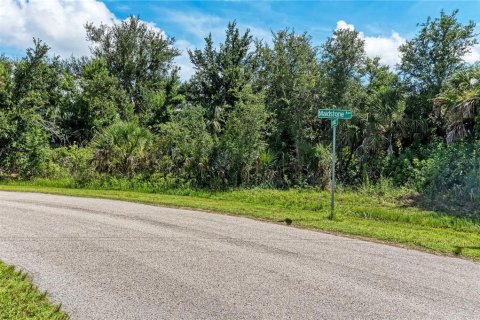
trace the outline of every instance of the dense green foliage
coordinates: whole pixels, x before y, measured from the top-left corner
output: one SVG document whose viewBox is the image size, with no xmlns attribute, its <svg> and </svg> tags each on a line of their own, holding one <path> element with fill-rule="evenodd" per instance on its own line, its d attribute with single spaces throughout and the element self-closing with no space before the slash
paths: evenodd
<svg viewBox="0 0 480 320">
<path fill-rule="evenodd" d="M 205 40 L 205 48 L 188 51 L 195 71 L 191 80 L 181 81 L 173 59 L 180 54 L 173 40 L 133 16 L 113 26 L 86 24 L 87 37 L 91 44 L 92 56 L 64 60 L 50 55 L 48 46 L 36 38 L 24 58 L 15 60 L 0 56 L 0 175 L 5 178 L 73 177 L 80 186 L 95 181 L 126 179 L 162 186 L 219 189 L 258 186 L 280 188 L 313 186 L 328 188 L 331 153 L 331 131 L 329 122 L 315 118 L 318 108 L 353 109 L 354 118 L 349 121 L 340 121 L 338 143 L 338 178 L 343 185 L 358 187 L 389 180 L 394 185 L 413 185 L 431 202 L 445 207 L 463 202 L 466 214 L 480 211 L 479 185 L 480 181 L 480 83 L 480 65 L 468 65 L 462 59 L 476 43 L 475 23 L 460 24 L 455 11 L 421 23 L 417 34 L 399 48 L 402 60 L 395 70 L 366 55 L 364 41 L 357 31 L 339 28 L 319 47 L 312 46 L 311 36 L 286 29 L 272 34 L 271 44 L 253 39 L 249 31 L 241 33 L 235 21 L 228 24 L 224 41 L 217 46 L 209 35 Z"/>
</svg>

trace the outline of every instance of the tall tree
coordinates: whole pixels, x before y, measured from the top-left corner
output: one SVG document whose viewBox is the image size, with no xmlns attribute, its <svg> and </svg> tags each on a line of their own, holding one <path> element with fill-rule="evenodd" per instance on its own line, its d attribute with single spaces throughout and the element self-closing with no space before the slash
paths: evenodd
<svg viewBox="0 0 480 320">
<path fill-rule="evenodd" d="M 189 51 L 190 58 L 195 68 L 195 72 L 188 86 L 189 96 L 189 100 L 194 104 L 199 104 L 206 108 L 206 116 L 209 123 L 210 130 L 214 132 L 221 131 L 225 124 L 229 113 L 234 109 L 235 105 L 239 99 L 239 94 L 243 89 L 251 80 L 254 67 L 253 53 L 249 51 L 253 40 L 248 29 L 242 36 L 235 21 L 228 23 L 226 31 L 226 37 L 224 43 L 221 44 L 217 50 L 214 46 L 211 34 L 205 38 L 205 46 L 203 50 L 197 49 L 193 51 Z"/>
<path fill-rule="evenodd" d="M 91 50 L 94 56 L 105 60 L 109 71 L 114 76 L 118 78 L 120 87 L 128 93 L 137 113 L 144 113 L 149 107 L 146 103 L 144 93 L 165 92 L 165 83 L 172 73 L 178 72 L 173 63 L 174 58 L 179 55 L 179 50 L 173 47 L 174 39 L 168 37 L 161 31 L 150 26 L 134 16 L 130 17 L 112 26 L 102 24 L 98 27 L 90 23 L 86 23 L 87 39 L 92 42 Z"/>
<path fill-rule="evenodd" d="M 440 93 L 442 87 L 450 77 L 464 65 L 463 57 L 470 51 L 473 45 L 477 43 L 475 31 L 475 23 L 471 21 L 465 25 L 457 21 L 458 10 L 454 10 L 450 15 L 441 10 L 440 17 L 433 19 L 429 18 L 423 23 L 419 25 L 420 29 L 417 35 L 399 47 L 402 58 L 399 69 L 404 79 L 409 86 L 411 94 L 407 102 L 406 114 L 412 124 L 415 124 L 414 132 L 420 129 L 430 129 L 422 135 L 424 139 L 430 139 L 433 134 L 443 136 L 444 120 L 433 115 L 433 98 Z"/>
<path fill-rule="evenodd" d="M 171 121 L 160 125 L 158 140 L 156 144 L 158 146 L 158 152 L 156 156 L 157 167 L 168 176 L 172 174 L 176 177 L 187 179 L 188 181 L 196 186 L 207 186 L 211 165 L 210 161 L 214 142 L 211 135 L 207 132 L 207 126 L 204 117 L 205 109 L 200 106 L 185 107 L 173 116 Z"/>
<path fill-rule="evenodd" d="M 464 138 L 470 140 L 476 139 L 480 141 L 480 66 L 476 66 L 460 71 L 453 75 L 439 95 L 435 99 L 435 110 L 441 117 L 446 119 L 446 139 L 449 144 L 456 140 Z"/>
<path fill-rule="evenodd" d="M 64 102 L 65 93 L 64 90 L 64 71 L 58 57 L 49 58 L 48 54 L 50 49 L 45 43 L 38 39 L 34 39 L 34 47 L 27 49 L 26 56 L 16 63 L 14 71 L 14 83 L 12 101 L 15 107 L 20 111 L 28 111 L 36 114 L 35 118 L 39 121 L 39 125 L 49 134 L 51 142 L 58 143 L 63 143 L 65 138 L 60 126 L 60 112 L 61 106 Z"/>
<path fill-rule="evenodd" d="M 264 65 L 260 77 L 266 90 L 266 106 L 271 115 L 272 125 L 270 139 L 270 146 L 273 150 L 276 157 L 281 159 L 282 170 L 289 166 L 287 175 L 291 175 L 290 180 L 302 180 L 306 148 L 310 150 L 313 136 L 312 123 L 315 118 L 315 110 L 318 100 L 316 93 L 319 81 L 319 70 L 317 61 L 318 49 L 312 46 L 310 37 L 306 34 L 297 34 L 293 31 L 286 29 L 273 35 L 273 44 L 272 48 L 266 45 L 259 47 Z"/>
<path fill-rule="evenodd" d="M 149 89 L 145 89 L 143 93 L 145 103 L 148 107 L 140 117 L 141 123 L 153 130 L 157 131 L 160 124 L 165 123 L 171 120 L 176 109 L 180 109 L 185 103 L 185 98 L 179 76 L 177 72 L 173 72 L 163 80 L 162 86 L 162 90 Z"/>
<path fill-rule="evenodd" d="M 0 62 L 0 158 L 0 171 L 25 176 L 41 175 L 46 166 L 49 142 L 59 143 L 64 140 L 59 125 L 59 110 L 63 102 L 62 87 L 63 74 L 58 57 L 48 58 L 49 47 L 38 39 L 34 39 L 34 47 L 27 49 L 26 56 L 12 64 L 3 58 Z"/>
<path fill-rule="evenodd" d="M 346 102 L 349 87 L 356 84 L 351 82 L 358 82 L 361 77 L 365 61 L 364 40 L 361 39 L 357 31 L 348 29 L 336 29 L 333 34 L 322 47 L 322 53 L 321 60 L 322 70 L 325 74 L 325 85 L 327 94 L 324 100 L 325 104 L 330 107 L 334 106 L 341 108 Z"/>
<path fill-rule="evenodd" d="M 402 131 L 401 124 L 404 104 L 403 97 L 403 88 L 398 76 L 389 70 L 389 67 L 380 63 L 379 58 L 367 59 L 366 69 L 367 81 L 366 91 L 367 99 L 362 110 L 368 118 L 368 123 L 362 144 L 362 148 L 367 152 L 386 151 L 393 152 L 395 147 L 398 148 Z"/>
<path fill-rule="evenodd" d="M 402 58 L 399 68 L 404 77 L 419 91 L 425 90 L 437 94 L 446 80 L 464 65 L 463 57 L 471 51 L 473 45 L 477 43 L 475 31 L 476 24 L 472 21 L 464 25 L 457 21 L 458 10 L 453 11 L 449 16 L 442 10 L 439 18 L 432 19 L 428 16 L 427 21 L 419 25 L 421 28 L 417 35 L 412 39 L 408 41 L 399 48 Z"/>
<path fill-rule="evenodd" d="M 218 139 L 218 143 L 215 150 L 215 164 L 212 176 L 217 179 L 218 183 L 236 186 L 245 185 L 250 183 L 250 175 L 256 161 L 265 147 L 265 124 L 267 117 L 263 96 L 253 92 L 250 85 L 244 87 L 238 95 L 238 100 L 235 107 L 226 121 L 222 134 Z"/>
<path fill-rule="evenodd" d="M 365 104 L 366 96 L 365 88 L 362 79 L 365 75 L 366 63 L 365 45 L 358 32 L 350 29 L 337 29 L 322 47 L 322 52 L 320 64 L 323 75 L 321 85 L 325 90 L 322 95 L 320 105 L 325 108 L 353 109 L 354 114 L 361 115 L 361 107 Z M 362 133 L 365 126 L 365 119 L 355 116 L 351 121 L 340 121 L 341 130 L 339 130 L 338 149 L 338 165 L 342 167 L 339 173 L 344 181 L 352 177 L 348 169 L 351 162 L 357 149 L 362 143 Z"/>
<path fill-rule="evenodd" d="M 404 91 L 400 80 L 397 75 L 390 71 L 388 66 L 381 64 L 379 58 L 371 59 L 367 57 L 365 68 L 366 73 L 363 79 L 365 89 L 365 98 L 361 105 L 355 109 L 355 123 L 359 128 L 360 134 L 359 139 L 351 148 L 355 155 L 357 175 L 353 178 L 375 180 L 381 177 L 384 169 L 382 163 L 387 155 L 391 155 L 398 154 L 402 147 L 401 140 L 403 136 L 404 128 L 403 114 L 404 108 Z M 345 170 L 349 168 L 352 161 L 353 153 L 348 152 L 349 156 L 345 162 Z"/>
<path fill-rule="evenodd" d="M 7 109 L 11 106 L 13 84 L 13 63 L 7 58 L 3 56 L 0 56 L 0 112 Z"/>
<path fill-rule="evenodd" d="M 118 88 L 118 81 L 107 69 L 105 60 L 99 59 L 93 59 L 81 67 L 79 78 L 74 85 L 77 90 L 73 98 L 72 103 L 66 104 L 63 110 L 63 124 L 68 131 L 70 141 L 75 141 L 79 143 L 90 140 L 97 133 L 117 120 L 129 120 L 133 115 L 133 108 L 124 90 Z"/>
</svg>

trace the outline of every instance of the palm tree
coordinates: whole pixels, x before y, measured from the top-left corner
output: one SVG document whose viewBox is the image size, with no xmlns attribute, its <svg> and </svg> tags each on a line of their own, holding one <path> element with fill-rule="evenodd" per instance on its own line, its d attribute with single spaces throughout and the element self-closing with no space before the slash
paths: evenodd
<svg viewBox="0 0 480 320">
<path fill-rule="evenodd" d="M 446 119 L 447 129 L 447 136 L 446 137 L 447 143 L 451 143 L 456 140 L 470 137 L 472 138 L 479 137 L 480 115 L 478 106 L 480 101 L 480 66 L 476 66 L 468 69 L 463 70 L 455 74 L 441 93 L 434 100 L 436 112 Z"/>
<path fill-rule="evenodd" d="M 152 142 L 152 135 L 148 129 L 141 127 L 134 122 L 117 122 L 108 127 L 93 140 L 93 145 L 96 150 L 94 160 L 96 162 L 98 171 L 106 171 L 112 173 L 119 173 L 125 176 L 130 177 L 134 172 L 136 168 L 145 162 L 148 155 L 148 150 Z"/>
</svg>

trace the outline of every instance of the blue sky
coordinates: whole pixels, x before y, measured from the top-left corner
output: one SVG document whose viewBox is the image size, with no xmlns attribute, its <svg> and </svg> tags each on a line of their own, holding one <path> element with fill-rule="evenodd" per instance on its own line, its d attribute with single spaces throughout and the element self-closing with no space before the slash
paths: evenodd
<svg viewBox="0 0 480 320">
<path fill-rule="evenodd" d="M 336 27 L 353 28 L 360 32 L 366 43 L 367 54 L 371 56 L 380 56 L 383 62 L 392 66 L 398 61 L 397 47 L 407 39 L 413 37 L 418 29 L 416 23 L 425 21 L 428 16 L 436 17 L 443 8 L 447 12 L 459 8 L 459 21 L 465 22 L 472 20 L 480 24 L 480 1 L 295 1 L 107 1 L 85 0 L 69 2 L 62 0 L 0 0 L 0 51 L 11 56 L 21 56 L 26 48 L 30 45 L 32 36 L 40 37 L 49 44 L 54 52 L 63 56 L 89 54 L 82 26 L 86 21 L 111 23 L 125 18 L 129 15 L 139 15 L 141 19 L 162 30 L 177 40 L 177 45 L 184 54 L 176 60 L 182 68 L 182 78 L 187 79 L 193 71 L 186 54 L 186 48 L 203 47 L 203 39 L 210 31 L 217 43 L 222 40 L 226 23 L 235 19 L 241 29 L 250 28 L 254 36 L 269 41 L 271 30 L 275 31 L 287 27 L 293 28 L 298 32 L 307 32 L 311 35 L 314 45 L 320 45 Z M 480 47 L 476 47 L 473 53 L 466 59 L 470 62 L 480 60 Z"/>
<path fill-rule="evenodd" d="M 442 9 L 449 12 L 456 8 L 460 9 L 459 17 L 463 21 L 479 19 L 480 1 L 328 1 L 106 1 L 107 5 L 118 17 L 123 18 L 131 14 L 138 14 L 145 20 L 154 22 L 159 26 L 178 38 L 190 37 L 194 36 L 187 28 L 188 19 L 178 19 L 179 17 L 202 18 L 212 18 L 205 22 L 205 26 L 219 27 L 216 22 L 236 19 L 241 26 L 252 26 L 267 31 L 271 29 L 276 30 L 286 27 L 294 27 L 298 32 L 306 31 L 320 41 L 328 36 L 338 20 L 343 20 L 354 25 L 359 29 L 371 35 L 389 35 L 392 29 L 407 36 L 415 33 L 417 22 L 425 21 L 427 16 L 437 16 Z"/>
</svg>

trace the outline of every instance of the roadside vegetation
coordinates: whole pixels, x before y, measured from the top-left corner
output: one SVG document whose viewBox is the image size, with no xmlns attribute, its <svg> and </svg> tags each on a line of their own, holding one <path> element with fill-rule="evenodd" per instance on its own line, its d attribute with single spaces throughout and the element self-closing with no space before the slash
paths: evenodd
<svg viewBox="0 0 480 320">
<path fill-rule="evenodd" d="M 13 266 L 6 265 L 0 261 L 0 319 L 8 320 L 19 319 L 24 319 L 41 320 L 39 319 L 63 320 L 70 319 L 67 315 L 61 311 L 60 307 L 53 304 L 48 300 L 46 292 L 42 293 L 31 283 L 26 274 L 15 270 Z"/>
<path fill-rule="evenodd" d="M 474 22 L 460 23 L 456 12 L 443 12 L 420 23 L 416 34 L 400 46 L 401 62 L 393 69 L 366 55 L 364 41 L 359 31 L 337 28 L 321 46 L 313 46 L 311 36 L 287 28 L 273 33 L 271 41 L 254 39 L 248 30 L 242 31 L 234 21 L 227 25 L 223 42 L 218 45 L 208 35 L 203 47 L 188 52 L 195 71 L 191 79 L 181 81 L 174 60 L 180 53 L 172 39 L 133 16 L 114 25 L 85 25 L 87 37 L 91 44 L 91 56 L 65 59 L 51 55 L 49 46 L 37 38 L 20 60 L 0 56 L 0 178 L 3 190 L 26 190 L 121 199 L 219 211 L 277 221 L 288 218 L 296 225 L 415 246 L 438 252 L 478 258 L 480 205 L 480 64 L 467 64 L 463 59 L 478 42 Z M 339 122 L 336 176 L 342 186 L 336 219 L 327 220 L 331 162 L 331 129 L 328 121 L 316 119 L 319 108 L 352 109 L 353 119 Z"/>
<path fill-rule="evenodd" d="M 22 59 L 0 56 L 0 179 L 22 181 L 43 178 L 57 180 L 73 178 L 76 187 L 102 185 L 117 181 L 126 184 L 159 186 L 167 190 L 178 188 L 217 191 L 242 188 L 312 188 L 329 189 L 331 165 L 331 130 L 329 121 L 316 118 L 317 110 L 321 108 L 352 109 L 353 119 L 341 122 L 338 129 L 337 180 L 347 188 L 354 190 L 364 185 L 375 185 L 387 179 L 396 188 L 410 187 L 416 191 L 430 207 L 466 217 L 478 215 L 480 207 L 480 64 L 467 64 L 463 59 L 478 42 L 474 21 L 462 23 L 457 20 L 457 11 L 442 13 L 419 24 L 417 34 L 400 46 L 401 61 L 394 69 L 382 64 L 379 59 L 367 57 L 361 33 L 350 29 L 335 29 L 321 46 L 313 46 L 311 36 L 287 28 L 273 33 L 271 41 L 254 39 L 248 30 L 242 31 L 235 21 L 227 24 L 224 42 L 216 45 L 210 36 L 205 38 L 204 47 L 188 51 L 195 71 L 191 79 L 181 81 L 174 60 L 180 53 L 172 39 L 133 16 L 114 25 L 85 25 L 87 37 L 91 44 L 91 56 L 64 59 L 52 55 L 47 44 L 36 38 Z"/>
</svg>

